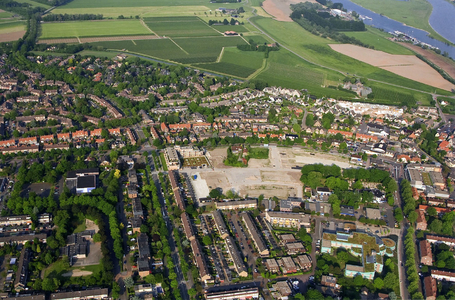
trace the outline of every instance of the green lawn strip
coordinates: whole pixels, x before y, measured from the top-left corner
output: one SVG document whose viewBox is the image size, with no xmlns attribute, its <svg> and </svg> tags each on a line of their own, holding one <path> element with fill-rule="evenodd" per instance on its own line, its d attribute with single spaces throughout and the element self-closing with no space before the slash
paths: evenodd
<svg viewBox="0 0 455 300">
<path fill-rule="evenodd" d="M 373 11 L 410 26 L 424 30 L 430 33 L 434 38 L 444 42 L 449 42 L 436 32 L 429 24 L 429 20 L 432 10 L 432 5 L 428 2 L 424 0 L 401 1 L 391 0 L 383 0 L 379 1 L 373 0 L 353 0 L 353 2 Z"/>
<path fill-rule="evenodd" d="M 56 23 L 46 23 L 42 24 L 42 34 L 39 38 L 43 39 L 78 37 L 117 36 L 138 35 L 149 35 L 152 33 L 141 24 L 140 20 L 108 20 L 106 21 L 76 21 Z"/>
<path fill-rule="evenodd" d="M 164 153 L 160 153 L 161 164 L 163 169 L 163 171 L 168 171 L 168 168 L 165 160 Z"/>
<path fill-rule="evenodd" d="M 391 37 L 391 35 L 371 27 L 367 27 L 367 31 L 361 32 L 347 32 L 345 33 L 347 36 L 356 38 L 364 43 L 374 47 L 375 50 L 383 51 L 391 54 L 404 55 L 414 55 L 414 53 L 409 49 L 397 43 L 391 41 L 386 38 Z"/>
<path fill-rule="evenodd" d="M 74 0 L 63 6 L 65 8 L 90 8 L 107 7 L 105 8 L 114 7 L 135 7 L 158 6 L 184 6 L 205 5 L 210 3 L 206 0 L 173 0 L 171 5 L 168 0 L 156 0 L 152 1 L 148 0 L 130 0 L 126 2 L 123 0 L 99 0 L 95 1 L 91 0 Z"/>
<path fill-rule="evenodd" d="M 234 31 L 240 33 L 248 32 L 249 30 L 243 26 L 241 25 L 212 25 L 211 27 L 221 32 L 230 31 Z"/>
</svg>

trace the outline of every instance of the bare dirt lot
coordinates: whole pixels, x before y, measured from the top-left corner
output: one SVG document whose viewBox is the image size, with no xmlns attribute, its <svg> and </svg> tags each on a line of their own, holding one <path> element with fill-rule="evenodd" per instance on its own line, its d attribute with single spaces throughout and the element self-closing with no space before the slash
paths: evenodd
<svg viewBox="0 0 455 300">
<path fill-rule="evenodd" d="M 19 31 L 7 33 L 0 34 L 0 42 L 4 42 L 15 41 L 21 38 L 22 38 L 26 31 L 24 30 L 20 30 L 22 31 Z"/>
<path fill-rule="evenodd" d="M 224 166 L 223 161 L 226 156 L 226 152 L 227 148 L 219 148 L 209 151 L 208 156 L 211 163 L 214 168 L 212 169 L 185 170 L 190 176 L 196 174 L 198 179 L 192 184 L 198 197 L 206 197 L 211 189 L 217 188 L 221 188 L 224 194 L 230 189 L 242 196 L 248 195 L 253 197 L 257 197 L 262 194 L 266 197 L 273 197 L 286 198 L 290 196 L 299 197 L 303 195 L 300 170 L 290 168 L 297 166 L 302 166 L 306 164 L 321 163 L 327 165 L 336 164 L 343 168 L 351 167 L 346 158 L 341 157 L 328 154 L 321 154 L 311 155 L 309 152 L 297 147 L 289 148 L 285 148 L 270 146 L 269 159 L 250 159 L 248 168 L 237 168 Z"/>
<path fill-rule="evenodd" d="M 455 62 L 448 58 L 441 55 L 437 54 L 433 51 L 428 49 L 422 49 L 421 47 L 407 43 L 399 43 L 402 45 L 410 49 L 423 56 L 438 66 L 442 69 L 453 78 L 455 78 Z"/>
<path fill-rule="evenodd" d="M 290 15 L 292 12 L 290 5 L 302 2 L 306 2 L 305 1 L 299 0 L 267 0 L 262 3 L 262 8 L 269 14 L 273 16 L 276 20 L 281 21 L 292 22 Z M 308 0 L 306 1 L 316 3 L 316 1 L 314 0 Z"/>
<path fill-rule="evenodd" d="M 38 44 L 45 44 L 68 43 L 90 43 L 94 42 L 113 41 L 136 40 L 143 40 L 156 39 L 161 38 L 154 35 L 141 35 L 139 36 L 120 36 L 102 37 L 78 38 L 80 39 L 74 38 L 52 39 L 46 39 L 40 40 L 39 39 Z"/>
<path fill-rule="evenodd" d="M 358 60 L 383 69 L 412 80 L 446 90 L 451 91 L 455 86 L 443 78 L 437 71 L 415 56 L 409 55 L 395 55 L 354 45 L 346 44 L 331 44 L 330 46 L 333 50 Z"/>
</svg>

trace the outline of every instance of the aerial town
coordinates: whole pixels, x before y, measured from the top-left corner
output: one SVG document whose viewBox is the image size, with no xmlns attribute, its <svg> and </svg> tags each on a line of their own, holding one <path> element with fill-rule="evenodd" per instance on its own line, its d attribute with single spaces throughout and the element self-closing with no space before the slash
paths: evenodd
<svg viewBox="0 0 455 300">
<path fill-rule="evenodd" d="M 450 299 L 455 297 L 455 262 L 454 253 L 455 195 L 453 185 L 455 179 L 454 122 L 438 108 L 426 106 L 388 106 L 316 97 L 306 90 L 251 85 L 226 78 L 212 76 L 193 69 L 126 59 L 122 54 L 111 60 L 90 57 L 28 56 L 23 58 L 4 54 L 0 62 L 1 113 L 0 244 L 0 288 L 2 298 L 23 300 L 104 299 L 396 299 Z"/>
</svg>

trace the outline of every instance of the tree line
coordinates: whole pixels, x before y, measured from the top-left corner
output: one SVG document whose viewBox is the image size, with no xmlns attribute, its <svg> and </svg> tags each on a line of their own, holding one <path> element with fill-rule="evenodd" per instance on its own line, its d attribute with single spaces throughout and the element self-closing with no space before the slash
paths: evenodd
<svg viewBox="0 0 455 300">
<path fill-rule="evenodd" d="M 42 17 L 42 21 L 47 22 L 69 21 L 82 20 L 99 20 L 103 19 L 103 15 L 101 14 L 49 14 Z"/>
</svg>

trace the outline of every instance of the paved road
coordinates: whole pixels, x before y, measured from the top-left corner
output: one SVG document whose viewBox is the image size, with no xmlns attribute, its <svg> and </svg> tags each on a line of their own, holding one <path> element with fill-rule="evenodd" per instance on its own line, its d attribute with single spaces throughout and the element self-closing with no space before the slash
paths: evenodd
<svg viewBox="0 0 455 300">
<path fill-rule="evenodd" d="M 157 172 L 153 172 L 152 177 L 158 192 L 158 197 L 162 207 L 162 211 L 163 217 L 167 227 L 168 231 L 170 234 L 168 241 L 171 249 L 171 256 L 175 266 L 175 270 L 177 277 L 178 287 L 184 300 L 190 300 L 188 293 L 188 289 L 181 270 L 178 251 L 175 245 L 174 237 L 172 234 L 173 228 L 172 223 L 169 218 L 167 210 L 165 208 L 165 200 L 161 192 L 161 185 L 158 177 Z"/>
</svg>

